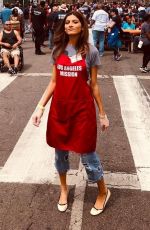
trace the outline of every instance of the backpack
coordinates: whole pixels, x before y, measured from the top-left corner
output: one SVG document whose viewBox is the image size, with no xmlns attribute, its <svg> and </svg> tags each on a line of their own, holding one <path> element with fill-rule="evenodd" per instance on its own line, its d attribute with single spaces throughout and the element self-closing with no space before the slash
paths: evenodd
<svg viewBox="0 0 150 230">
<path fill-rule="evenodd" d="M 121 41 L 119 39 L 119 32 L 120 34 L 118 27 L 114 26 L 111 31 L 112 32 L 108 33 L 108 38 L 107 43 L 108 41 L 108 46 L 111 48 L 115 47 L 120 48 L 121 46 Z"/>
<path fill-rule="evenodd" d="M 23 12 L 24 16 L 24 19 L 29 19 L 29 9 L 30 8 L 26 7 Z"/>
<path fill-rule="evenodd" d="M 146 11 L 145 10 L 141 10 L 138 14 L 140 19 L 143 19 L 146 13 Z"/>
</svg>

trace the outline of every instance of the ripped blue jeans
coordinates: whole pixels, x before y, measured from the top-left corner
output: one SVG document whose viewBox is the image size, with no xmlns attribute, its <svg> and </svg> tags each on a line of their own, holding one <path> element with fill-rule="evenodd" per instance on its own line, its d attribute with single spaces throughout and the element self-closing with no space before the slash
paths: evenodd
<svg viewBox="0 0 150 230">
<path fill-rule="evenodd" d="M 99 157 L 96 152 L 93 152 L 85 154 L 80 154 L 82 164 L 84 165 L 87 175 L 89 184 L 90 183 L 94 183 L 103 178 L 103 170 Z M 55 166 L 59 174 L 64 173 L 65 173 L 70 169 L 69 162 L 69 151 L 67 151 L 55 149 Z"/>
</svg>

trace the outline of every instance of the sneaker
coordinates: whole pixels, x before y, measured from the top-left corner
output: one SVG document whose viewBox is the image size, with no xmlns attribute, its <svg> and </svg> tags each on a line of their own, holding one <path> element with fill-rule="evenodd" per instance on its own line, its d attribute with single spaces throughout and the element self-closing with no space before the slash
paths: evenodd
<svg viewBox="0 0 150 230">
<path fill-rule="evenodd" d="M 24 38 L 23 37 L 22 42 L 25 42 L 26 40 L 26 38 Z"/>
<path fill-rule="evenodd" d="M 41 51 L 36 51 L 35 54 L 38 55 L 45 55 L 45 53 Z"/>
<path fill-rule="evenodd" d="M 116 56 L 115 60 L 118 61 L 121 59 L 122 56 L 123 55 L 120 54 L 116 55 Z"/>
<path fill-rule="evenodd" d="M 10 75 L 14 75 L 15 73 L 13 69 L 11 67 L 8 71 L 8 72 Z"/>
<path fill-rule="evenodd" d="M 14 67 L 14 74 L 17 74 L 18 72 L 18 68 L 16 67 Z"/>
<path fill-rule="evenodd" d="M 115 61 L 116 59 L 116 55 L 113 55 L 112 59 L 113 58 Z"/>
<path fill-rule="evenodd" d="M 149 68 L 145 67 L 145 71 L 146 69 L 148 73 L 150 70 Z"/>
<path fill-rule="evenodd" d="M 147 67 L 141 67 L 139 68 L 142 73 L 147 73 L 149 70 L 148 71 Z"/>
</svg>

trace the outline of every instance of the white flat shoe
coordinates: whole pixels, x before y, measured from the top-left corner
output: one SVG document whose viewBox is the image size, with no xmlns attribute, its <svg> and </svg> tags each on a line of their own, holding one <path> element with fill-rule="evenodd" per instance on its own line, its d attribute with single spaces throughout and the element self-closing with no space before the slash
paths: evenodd
<svg viewBox="0 0 150 230">
<path fill-rule="evenodd" d="M 60 212 L 65 212 L 67 210 L 68 206 L 67 202 L 66 204 L 59 204 L 58 202 L 57 207 Z"/>
<path fill-rule="evenodd" d="M 108 188 L 106 197 L 104 203 L 104 204 L 102 209 L 98 209 L 94 207 L 91 209 L 90 214 L 94 216 L 98 215 L 103 212 L 108 201 L 111 195 L 111 193 L 109 189 Z"/>
</svg>

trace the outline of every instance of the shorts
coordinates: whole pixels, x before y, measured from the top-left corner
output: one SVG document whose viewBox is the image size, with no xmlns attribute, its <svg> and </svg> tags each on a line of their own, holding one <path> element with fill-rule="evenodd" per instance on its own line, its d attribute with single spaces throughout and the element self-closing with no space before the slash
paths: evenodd
<svg viewBox="0 0 150 230">
<path fill-rule="evenodd" d="M 89 184 L 90 183 L 94 183 L 103 178 L 104 174 L 103 175 L 103 170 L 99 157 L 96 152 L 90 152 L 92 153 L 80 154 L 82 164 L 84 165 L 87 175 Z M 65 173 L 70 169 L 69 162 L 69 151 L 67 151 L 55 149 L 55 166 L 59 174 L 60 173 Z"/>
<path fill-rule="evenodd" d="M 16 55 L 20 56 L 20 52 L 19 48 L 13 49 L 10 50 L 10 49 L 3 48 L 2 47 L 1 52 L 2 57 L 4 52 L 8 54 L 9 57 L 10 55 L 13 59 L 15 54 Z"/>
</svg>

